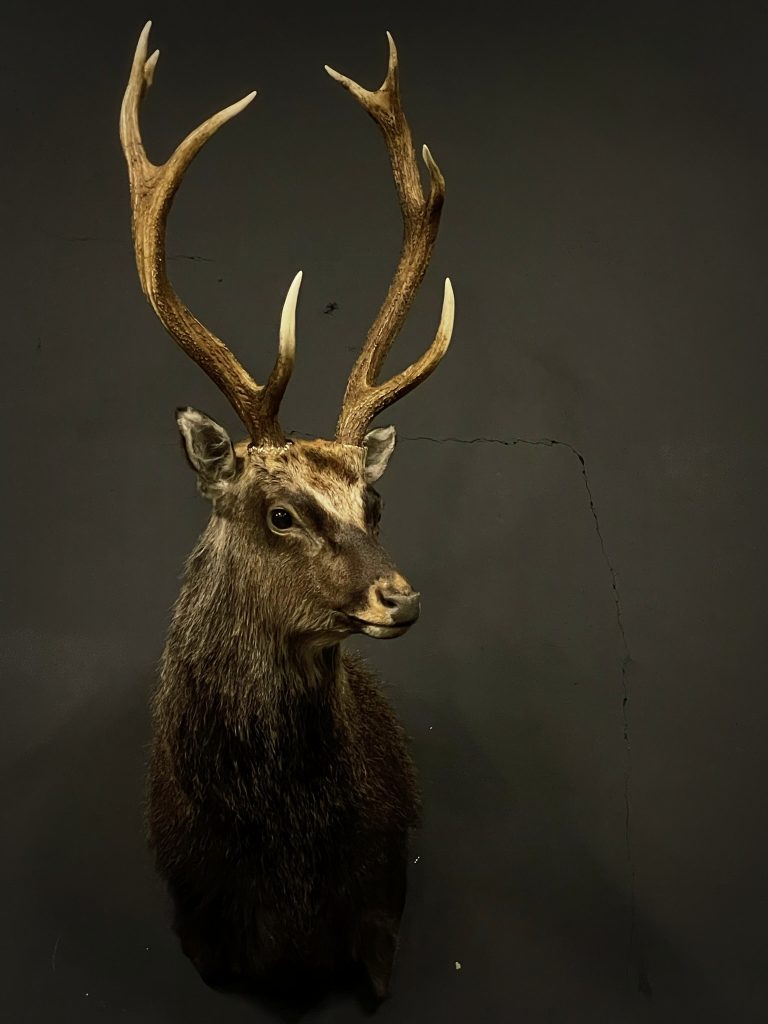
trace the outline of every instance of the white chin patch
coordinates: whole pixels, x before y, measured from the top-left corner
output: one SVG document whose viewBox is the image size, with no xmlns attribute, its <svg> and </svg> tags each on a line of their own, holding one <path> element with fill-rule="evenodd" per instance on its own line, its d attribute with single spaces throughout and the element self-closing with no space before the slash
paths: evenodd
<svg viewBox="0 0 768 1024">
<path fill-rule="evenodd" d="M 367 624 L 360 627 L 360 632 L 370 637 L 380 639 L 386 639 L 398 637 L 404 634 L 409 629 L 409 625 L 392 625 L 388 626 Z"/>
</svg>

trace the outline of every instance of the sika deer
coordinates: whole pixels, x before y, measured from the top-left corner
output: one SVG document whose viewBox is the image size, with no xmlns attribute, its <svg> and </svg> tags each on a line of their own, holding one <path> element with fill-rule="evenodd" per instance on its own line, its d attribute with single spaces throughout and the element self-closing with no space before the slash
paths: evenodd
<svg viewBox="0 0 768 1024">
<path fill-rule="evenodd" d="M 190 407 L 176 411 L 185 453 L 213 513 L 190 559 L 174 610 L 153 705 L 153 743 L 149 771 L 148 829 L 156 864 L 171 893 L 181 945 L 206 981 L 217 984 L 251 982 L 362 963 L 380 999 L 389 986 L 405 892 L 408 831 L 417 823 L 419 799 L 403 732 L 373 675 L 342 644 L 354 632 L 385 639 L 403 634 L 419 616 L 419 598 L 377 541 L 381 500 L 373 486 L 384 471 L 395 444 L 394 427 L 367 429 L 375 416 L 430 375 L 446 352 L 453 325 L 453 293 L 446 279 L 442 315 L 433 343 L 421 358 L 386 383 L 375 381 L 427 268 L 444 198 L 444 179 L 426 147 L 422 150 L 432 185 L 424 196 L 408 125 L 399 100 L 397 55 L 391 35 L 387 77 L 375 93 L 326 68 L 368 111 L 384 133 L 403 216 L 404 242 L 394 278 L 349 379 L 334 441 L 286 438 L 276 416 L 294 363 L 296 303 L 302 274 L 296 274 L 283 306 L 277 359 L 265 386 L 256 383 L 222 341 L 198 321 L 177 296 L 166 275 L 165 223 L 175 193 L 193 157 L 220 126 L 251 103 L 254 92 L 207 120 L 184 140 L 166 163 L 157 167 L 146 158 L 139 127 L 139 103 L 151 83 L 158 53 L 147 56 L 148 24 L 141 33 L 121 111 L 120 132 L 130 176 L 136 261 L 143 291 L 169 334 L 219 385 L 248 431 L 248 440 L 234 444 L 222 426 Z"/>
</svg>

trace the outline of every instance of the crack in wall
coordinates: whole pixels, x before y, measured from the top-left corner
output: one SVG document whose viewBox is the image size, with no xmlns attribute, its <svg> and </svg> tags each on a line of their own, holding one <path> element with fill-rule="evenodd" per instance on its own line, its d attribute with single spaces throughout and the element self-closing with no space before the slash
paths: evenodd
<svg viewBox="0 0 768 1024">
<path fill-rule="evenodd" d="M 623 777 L 625 850 L 628 868 L 629 918 L 626 955 L 628 981 L 631 975 L 634 959 L 638 958 L 638 990 L 648 997 L 651 993 L 647 972 L 637 947 L 636 922 L 636 872 L 632 846 L 631 790 L 632 756 L 629 715 L 630 689 L 628 674 L 632 659 L 625 629 L 622 605 L 618 584 L 618 576 L 607 549 L 588 474 L 585 457 L 576 447 L 568 442 L 551 438 L 528 439 L 524 438 L 512 438 L 508 439 L 482 436 L 472 438 L 446 437 L 440 438 L 423 435 L 402 436 L 402 440 L 471 445 L 480 444 L 495 444 L 506 447 L 521 445 L 548 447 L 560 446 L 568 450 L 578 459 L 590 510 L 604 562 L 608 570 L 615 609 L 616 624 L 622 648 L 621 673 L 621 707 L 624 753 L 624 770 Z"/>
</svg>

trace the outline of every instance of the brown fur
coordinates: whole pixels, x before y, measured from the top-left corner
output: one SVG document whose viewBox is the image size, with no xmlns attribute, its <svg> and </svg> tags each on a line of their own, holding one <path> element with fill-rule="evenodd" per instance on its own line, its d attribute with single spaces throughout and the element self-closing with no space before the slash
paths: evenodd
<svg viewBox="0 0 768 1024">
<path fill-rule="evenodd" d="M 365 449 L 322 441 L 298 442 L 284 448 L 235 448 L 235 474 L 224 480 L 213 469 L 200 483 L 214 504 L 212 517 L 188 561 L 185 580 L 174 610 L 153 705 L 154 734 L 149 777 L 149 834 L 159 872 L 166 881 L 175 905 L 175 924 L 184 949 L 205 979 L 214 983 L 259 981 L 317 970 L 334 971 L 354 961 L 364 965 L 379 998 L 387 993 L 404 898 L 408 834 L 418 818 L 418 795 L 404 734 L 375 677 L 341 643 L 355 628 L 346 615 L 381 616 L 382 608 L 369 605 L 376 581 L 401 580 L 376 538 L 375 494 L 363 478 Z M 269 529 L 268 509 L 299 494 L 328 512 L 321 534 L 312 528 L 287 537 Z"/>
<path fill-rule="evenodd" d="M 121 108 L 120 135 L 130 176 L 134 246 L 141 287 L 165 328 L 221 389 L 256 444 L 233 446 L 223 427 L 192 409 L 177 411 L 184 447 L 202 493 L 213 502 L 213 516 L 190 559 L 164 651 L 160 684 L 154 699 L 154 733 L 149 792 L 149 831 L 157 862 L 176 904 L 176 926 L 185 950 L 204 976 L 213 980 L 252 979 L 293 967 L 336 968 L 351 960 L 364 963 L 379 997 L 388 987 L 404 896 L 407 834 L 417 817 L 418 797 L 402 731 L 373 676 L 340 645 L 354 631 L 382 639 L 402 635 L 419 615 L 419 596 L 397 571 L 377 541 L 380 502 L 370 486 L 381 476 L 395 443 L 392 428 L 367 429 L 375 416 L 431 375 L 448 348 L 453 325 L 453 289 L 446 278 L 441 320 L 433 342 L 420 358 L 390 380 L 375 383 L 429 263 L 444 199 L 444 178 L 427 148 L 422 149 L 431 184 L 425 196 L 399 92 L 397 54 L 391 35 L 387 77 L 373 93 L 327 67 L 378 123 L 387 145 L 403 218 L 404 243 L 391 286 L 350 374 L 334 441 L 287 442 L 276 416 L 294 363 L 296 305 L 301 272 L 295 277 L 284 303 L 277 359 L 265 385 L 258 385 L 224 343 L 189 311 L 166 276 L 165 226 L 171 205 L 189 162 L 218 127 L 252 102 L 252 93 L 201 124 L 162 165 L 150 163 L 141 140 L 140 103 L 152 81 L 159 51 L 148 54 L 149 22 L 139 38 Z"/>
</svg>

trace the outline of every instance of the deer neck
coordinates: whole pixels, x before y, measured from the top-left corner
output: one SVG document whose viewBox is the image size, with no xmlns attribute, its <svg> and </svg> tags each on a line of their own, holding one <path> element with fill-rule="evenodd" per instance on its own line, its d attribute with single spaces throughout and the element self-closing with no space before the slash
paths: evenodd
<svg viewBox="0 0 768 1024">
<path fill-rule="evenodd" d="M 223 525 L 214 517 L 188 560 L 186 577 L 175 608 L 166 648 L 166 662 L 170 659 L 195 667 L 195 677 L 205 678 L 205 687 L 235 705 L 238 713 L 265 714 L 282 704 L 283 698 L 295 700 L 303 695 L 333 703 L 344 702 L 346 678 L 340 642 L 304 635 L 278 619 L 264 593 L 263 570 L 234 545 L 222 542 Z"/>
</svg>

